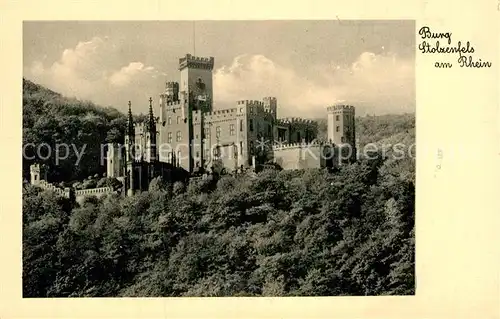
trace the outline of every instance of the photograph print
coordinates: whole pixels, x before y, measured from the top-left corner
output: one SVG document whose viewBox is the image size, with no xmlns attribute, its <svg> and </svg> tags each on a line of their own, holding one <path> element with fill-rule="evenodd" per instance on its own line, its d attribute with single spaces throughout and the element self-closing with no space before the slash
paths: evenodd
<svg viewBox="0 0 500 319">
<path fill-rule="evenodd" d="M 264 20 L 254 21 L 23 21 L 22 256 L 23 298 L 84 297 L 245 297 L 415 295 L 415 20 Z"/>
</svg>

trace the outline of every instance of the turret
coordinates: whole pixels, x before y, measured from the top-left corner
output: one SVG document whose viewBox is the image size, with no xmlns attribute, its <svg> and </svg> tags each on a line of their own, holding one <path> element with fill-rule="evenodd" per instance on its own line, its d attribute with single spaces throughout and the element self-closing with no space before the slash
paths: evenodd
<svg viewBox="0 0 500 319">
<path fill-rule="evenodd" d="M 166 82 L 166 87 L 165 92 L 166 102 L 175 102 L 179 100 L 179 83 L 177 82 Z"/>
<path fill-rule="evenodd" d="M 134 127 L 134 122 L 131 110 L 131 101 L 129 101 L 128 104 L 129 108 L 128 109 L 127 128 L 127 130 L 126 135 L 131 136 L 135 136 Z"/>
<path fill-rule="evenodd" d="M 343 149 L 349 149 L 352 159 L 355 160 L 356 154 L 355 125 L 355 110 L 354 106 L 348 105 L 335 105 L 327 108 L 328 114 L 328 141 L 337 145 L 341 145 Z"/>
<path fill-rule="evenodd" d="M 47 178 L 47 173 L 44 165 L 41 165 L 37 163 L 30 166 L 30 174 L 31 178 L 30 183 L 33 185 L 39 185 L 41 180 L 46 180 Z"/>
<path fill-rule="evenodd" d="M 149 101 L 149 115 L 147 124 L 146 141 L 146 151 L 147 161 L 151 163 L 156 160 L 156 139 L 157 135 L 156 124 L 156 119 L 154 116 L 152 104 L 152 99 L 150 96 Z"/>
<path fill-rule="evenodd" d="M 277 101 L 276 97 L 264 97 L 263 99 L 264 105 L 264 109 L 265 111 L 270 113 L 273 115 L 273 119 L 276 119 L 277 117 Z"/>
<path fill-rule="evenodd" d="M 129 107 L 128 112 L 127 127 L 125 135 L 125 144 L 126 158 L 126 162 L 132 161 L 132 157 L 133 145 L 135 141 L 135 131 L 134 122 L 131 109 L 131 101 L 129 101 L 128 104 Z"/>
</svg>

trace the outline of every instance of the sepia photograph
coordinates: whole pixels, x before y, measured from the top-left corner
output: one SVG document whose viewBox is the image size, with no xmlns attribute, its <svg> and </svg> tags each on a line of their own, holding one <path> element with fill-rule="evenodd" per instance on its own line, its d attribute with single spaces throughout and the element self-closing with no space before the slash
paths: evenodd
<svg viewBox="0 0 500 319">
<path fill-rule="evenodd" d="M 334 20 L 92 21 L 23 21 L 22 145 L 22 298 L 91 297 L 250 297 L 415 295 L 415 197 L 416 147 L 415 44 L 416 25 L 414 20 Z"/>
</svg>

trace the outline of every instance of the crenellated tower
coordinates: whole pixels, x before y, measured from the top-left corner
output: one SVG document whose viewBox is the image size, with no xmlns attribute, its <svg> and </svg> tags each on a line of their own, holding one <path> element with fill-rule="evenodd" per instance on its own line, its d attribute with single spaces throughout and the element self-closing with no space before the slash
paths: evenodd
<svg viewBox="0 0 500 319">
<path fill-rule="evenodd" d="M 39 185 L 41 180 L 47 180 L 47 171 L 45 166 L 37 163 L 30 166 L 30 175 L 31 179 L 30 181 L 31 185 Z"/>
<path fill-rule="evenodd" d="M 192 106 L 205 112 L 212 111 L 213 91 L 213 77 L 214 57 L 197 57 L 187 53 L 185 57 L 179 59 L 179 66 L 181 83 L 180 86 L 180 91 L 185 100 L 194 102 Z"/>
<path fill-rule="evenodd" d="M 164 92 L 160 94 L 159 105 L 159 120 L 162 124 L 166 122 L 166 118 L 165 115 L 166 111 L 165 106 L 174 104 L 179 103 L 180 99 L 179 90 L 179 82 L 174 82 L 168 81 L 170 82 L 166 82 L 166 86 Z"/>
<path fill-rule="evenodd" d="M 274 120 L 278 119 L 277 118 L 277 98 L 275 97 L 265 97 L 263 98 L 264 106 L 264 110 L 272 114 Z"/>
<path fill-rule="evenodd" d="M 183 105 L 182 110 L 184 122 L 187 123 L 188 135 L 188 165 L 187 170 L 192 173 L 195 167 L 194 156 L 194 144 L 193 111 L 201 111 L 202 113 L 211 112 L 213 109 L 213 76 L 212 72 L 214 67 L 214 57 L 197 57 L 187 53 L 186 56 L 179 59 L 179 66 L 181 83 L 180 86 L 180 94 Z M 203 122 L 202 120 L 200 129 L 202 133 L 204 130 Z M 203 140 L 200 140 L 202 150 L 204 149 Z"/>
<path fill-rule="evenodd" d="M 355 118 L 355 107 L 350 105 L 335 105 L 327 108 L 328 114 L 328 138 L 329 142 L 339 145 L 349 146 L 354 160 L 356 156 Z"/>
<path fill-rule="evenodd" d="M 179 100 L 179 83 L 177 82 L 166 82 L 165 97 L 167 102 L 175 102 Z"/>
</svg>

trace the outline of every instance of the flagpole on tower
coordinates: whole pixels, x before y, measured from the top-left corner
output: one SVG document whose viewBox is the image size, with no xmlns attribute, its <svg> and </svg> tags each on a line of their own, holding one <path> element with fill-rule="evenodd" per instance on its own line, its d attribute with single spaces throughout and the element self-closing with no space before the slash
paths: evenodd
<svg viewBox="0 0 500 319">
<path fill-rule="evenodd" d="M 195 41 L 196 43 L 195 38 L 195 22 L 193 19 L 193 55 L 196 56 L 196 45 Z"/>
</svg>

